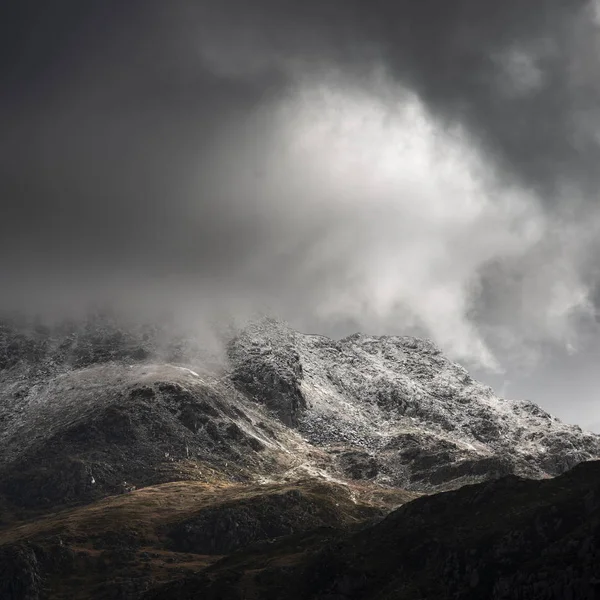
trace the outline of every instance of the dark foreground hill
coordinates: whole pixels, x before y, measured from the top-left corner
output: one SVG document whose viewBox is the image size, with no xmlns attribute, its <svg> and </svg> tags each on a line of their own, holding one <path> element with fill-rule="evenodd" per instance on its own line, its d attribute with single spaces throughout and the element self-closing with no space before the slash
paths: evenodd
<svg viewBox="0 0 600 600">
<path fill-rule="evenodd" d="M 247 600 L 456 599 L 531 600 L 596 599 L 600 591 L 600 462 L 586 463 L 555 479 L 534 482 L 512 476 L 414 500 L 382 519 L 383 510 L 355 501 L 346 489 L 330 484 L 304 482 L 263 487 L 177 483 L 147 488 L 46 517 L 0 533 L 0 597 L 9 599 L 68 598 L 142 598 L 146 600 Z"/>
<path fill-rule="evenodd" d="M 152 486 L 115 496 L 87 505 L 54 513 L 0 530 L 0 597 L 4 600 L 39 599 L 140 598 L 144 592 L 163 583 L 195 574 L 223 558 L 258 543 L 321 530 L 332 532 L 349 531 L 383 516 L 386 511 L 384 505 L 356 499 L 345 486 L 316 481 L 300 481 L 288 484 L 236 484 L 215 481 L 208 483 L 185 481 Z M 397 503 L 410 498 L 397 492 L 392 500 Z"/>
<path fill-rule="evenodd" d="M 553 480 L 533 481 L 510 476 L 496 481 L 464 487 L 459 490 L 418 499 L 393 512 L 381 522 L 360 531 L 333 535 L 312 532 L 285 539 L 271 546 L 257 547 L 220 560 L 200 573 L 146 594 L 145 600 L 189 599 L 220 600 L 262 599 L 267 600 L 414 600 L 418 599 L 561 600 L 567 599 L 592 600 L 600 596 L 600 462 L 584 464 Z"/>
</svg>

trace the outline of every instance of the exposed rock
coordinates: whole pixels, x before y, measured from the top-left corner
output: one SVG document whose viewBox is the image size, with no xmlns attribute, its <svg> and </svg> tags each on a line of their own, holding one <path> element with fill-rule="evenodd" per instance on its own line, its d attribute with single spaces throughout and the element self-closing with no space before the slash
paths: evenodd
<svg viewBox="0 0 600 600">
<path fill-rule="evenodd" d="M 154 353 L 155 331 L 121 331 L 112 319 L 95 317 L 79 328 L 65 326 L 61 335 L 38 324 L 23 331 L 5 324 L 0 332 L 4 370 L 0 374 L 0 492 L 28 506 L 54 505 L 57 501 L 88 501 L 137 486 L 172 480 L 182 461 L 207 461 L 237 478 L 256 473 L 269 476 L 295 462 L 314 469 L 306 457 L 314 446 L 330 455 L 317 467 L 336 477 L 363 480 L 420 491 L 442 490 L 511 473 L 538 478 L 556 475 L 585 460 L 600 457 L 600 437 L 562 423 L 532 403 L 507 400 L 494 395 L 491 389 L 473 380 L 464 369 L 448 360 L 432 342 L 408 337 L 373 337 L 357 334 L 339 341 L 296 332 L 269 318 L 245 328 L 228 344 L 229 372 L 217 375 L 159 363 L 135 365 L 133 348 L 143 348 L 144 357 Z"/>
<path fill-rule="evenodd" d="M 348 450 L 340 453 L 339 460 L 342 470 L 349 478 L 357 480 L 367 480 L 375 478 L 378 473 L 378 468 L 376 459 L 365 451 Z"/>
<path fill-rule="evenodd" d="M 252 398 L 265 404 L 285 423 L 294 426 L 313 444 L 327 448 L 341 444 L 359 450 L 375 460 L 371 469 L 379 482 L 424 491 L 449 488 L 511 473 L 538 478 L 557 475 L 580 462 L 600 457 L 600 436 L 582 432 L 580 428 L 562 423 L 532 403 L 507 400 L 496 396 L 490 388 L 474 381 L 462 367 L 450 361 L 430 341 L 407 337 L 353 335 L 339 341 L 292 331 L 286 325 L 267 319 L 249 327 L 232 340 L 229 347 L 233 381 Z"/>
<path fill-rule="evenodd" d="M 282 453 L 277 441 L 278 434 L 285 440 L 285 427 L 274 422 L 268 434 L 255 424 L 267 418 L 263 410 L 249 402 L 229 384 L 207 374 L 201 377 L 188 369 L 161 365 L 132 366 L 109 364 L 80 369 L 50 378 L 32 388 L 15 403 L 9 400 L 0 405 L 4 425 L 0 435 L 0 493 L 15 505 L 27 508 L 51 507 L 76 502 L 90 502 L 104 496 L 166 481 L 198 477 L 193 463 L 208 464 L 234 478 L 253 476 L 285 469 L 289 459 Z"/>
<path fill-rule="evenodd" d="M 274 324 L 270 329 L 271 336 L 267 339 L 254 339 L 249 330 L 243 333 L 236 343 L 230 346 L 230 357 L 236 368 L 231 373 L 232 381 L 241 388 L 254 399 L 264 404 L 277 415 L 282 422 L 289 426 L 297 425 L 300 414 L 306 407 L 305 400 L 300 388 L 300 383 L 303 375 L 300 357 L 295 348 L 295 331 L 277 327 L 277 323 L 266 320 L 267 325 Z M 242 338 L 247 343 L 241 344 Z"/>
<path fill-rule="evenodd" d="M 8 546 L 0 546 L 0 597 L 4 600 L 39 600 L 42 596 L 42 583 L 37 558 L 32 548 L 26 545 L 12 545 Z"/>
</svg>

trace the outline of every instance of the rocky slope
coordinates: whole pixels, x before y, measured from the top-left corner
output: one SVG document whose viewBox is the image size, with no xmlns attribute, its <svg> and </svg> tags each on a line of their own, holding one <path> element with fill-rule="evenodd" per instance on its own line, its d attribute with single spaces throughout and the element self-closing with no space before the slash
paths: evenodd
<svg viewBox="0 0 600 600">
<path fill-rule="evenodd" d="M 338 463 L 349 477 L 370 479 L 384 484 L 422 491 L 436 490 L 509 474 L 540 478 L 557 475 L 582 461 L 600 457 L 600 437 L 563 423 L 532 403 L 498 398 L 490 388 L 474 381 L 463 367 L 452 362 L 431 342 L 410 337 L 375 337 L 359 334 L 337 341 L 320 336 L 301 334 L 275 321 L 265 320 L 246 329 L 228 346 L 232 366 L 231 377 L 239 389 L 267 407 L 284 423 L 294 428 L 312 443 L 338 456 Z"/>
<path fill-rule="evenodd" d="M 319 463 L 318 451 L 311 449 L 296 432 L 271 419 L 264 409 L 240 394 L 222 373 L 201 365 L 196 372 L 179 364 L 166 363 L 166 358 L 180 359 L 190 346 L 177 339 L 176 351 L 165 352 L 147 332 L 128 331 L 96 318 L 77 329 L 60 325 L 53 329 L 38 327 L 0 327 L 0 346 L 4 369 L 0 369 L 0 508 L 0 523 L 12 514 L 20 515 L 75 503 L 90 502 L 108 495 L 150 485 L 176 480 L 228 481 L 268 479 L 304 463 L 310 452 Z"/>
<path fill-rule="evenodd" d="M 338 341 L 293 331 L 284 324 L 266 318 L 238 333 L 227 345 L 228 362 L 215 369 L 191 351 L 195 344 L 186 339 L 166 340 L 159 328 L 125 329 L 109 318 L 96 316 L 79 328 L 62 324 L 52 330 L 38 324 L 24 331 L 0 326 L 0 420 L 0 475 L 0 494 L 14 496 L 18 505 L 49 502 L 92 499 L 125 487 L 147 485 L 173 479 L 176 473 L 193 473 L 194 463 L 210 464 L 237 477 L 269 476 L 294 469 L 296 473 L 316 473 L 342 480 L 365 481 L 422 492 L 441 490 L 508 474 L 537 478 L 555 476 L 583 461 L 600 457 L 600 437 L 563 423 L 534 404 L 498 398 L 490 388 L 473 380 L 464 368 L 450 361 L 431 342 L 408 337 L 374 337 L 358 334 Z M 60 486 L 45 482 L 59 467 L 64 476 Z"/>
<path fill-rule="evenodd" d="M 267 425 L 259 408 L 251 405 L 227 383 L 207 374 L 201 376 L 191 370 L 171 365 L 130 365 L 109 364 L 94 366 L 54 376 L 18 393 L 6 385 L 1 410 L 3 427 L 0 437 L 0 492 L 17 507 L 56 506 L 61 503 L 88 502 L 106 495 L 167 481 L 186 479 L 203 480 L 215 471 L 231 479 L 246 479 L 283 470 L 289 463 L 278 439 L 279 435 L 293 448 L 293 437 L 281 426 Z"/>
</svg>

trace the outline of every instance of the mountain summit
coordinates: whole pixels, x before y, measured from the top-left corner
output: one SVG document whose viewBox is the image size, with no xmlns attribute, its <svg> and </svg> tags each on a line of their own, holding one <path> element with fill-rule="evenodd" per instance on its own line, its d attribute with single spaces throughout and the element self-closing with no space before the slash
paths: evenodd
<svg viewBox="0 0 600 600">
<path fill-rule="evenodd" d="M 600 437 L 563 423 L 531 402 L 509 400 L 496 396 L 491 388 L 473 380 L 463 367 L 449 360 L 432 342 L 411 337 L 352 335 L 337 342 L 322 336 L 298 333 L 280 322 L 266 319 L 248 327 L 229 343 L 228 355 L 231 362 L 231 379 L 247 396 L 264 405 L 283 423 L 299 431 L 310 443 L 327 449 L 338 456 L 340 465 L 349 477 L 373 479 L 379 483 L 423 491 L 453 487 L 466 483 L 511 474 L 532 478 L 543 478 L 560 474 L 578 463 L 600 456 Z"/>
</svg>

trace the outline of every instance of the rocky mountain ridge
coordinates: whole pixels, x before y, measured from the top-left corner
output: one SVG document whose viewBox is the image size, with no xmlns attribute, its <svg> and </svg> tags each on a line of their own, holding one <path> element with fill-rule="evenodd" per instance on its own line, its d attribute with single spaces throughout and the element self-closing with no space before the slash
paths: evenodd
<svg viewBox="0 0 600 600">
<path fill-rule="evenodd" d="M 411 337 L 375 337 L 359 334 L 337 341 L 320 336 L 299 333 L 274 320 L 265 320 L 249 327 L 230 343 L 231 378 L 240 390 L 266 406 L 284 423 L 298 430 L 311 444 L 326 448 L 346 447 L 366 468 L 365 476 L 382 483 L 422 491 L 429 491 L 509 474 L 538 478 L 558 475 L 579 463 L 600 456 L 600 437 L 563 423 L 531 402 L 509 400 L 497 397 L 491 388 L 473 380 L 464 368 L 446 358 L 432 342 Z"/>
</svg>

